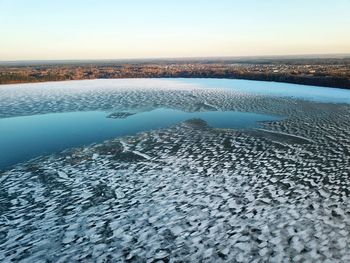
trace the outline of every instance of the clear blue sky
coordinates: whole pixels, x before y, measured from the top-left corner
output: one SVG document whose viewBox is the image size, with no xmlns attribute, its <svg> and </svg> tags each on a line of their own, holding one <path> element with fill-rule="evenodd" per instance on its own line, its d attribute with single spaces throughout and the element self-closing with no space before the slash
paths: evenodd
<svg viewBox="0 0 350 263">
<path fill-rule="evenodd" d="M 0 0 L 0 60 L 49 59 L 106 59 L 129 58 L 168 57 L 218 56 L 240 56 L 335 53 L 350 53 L 350 0 L 145 0 Z"/>
</svg>

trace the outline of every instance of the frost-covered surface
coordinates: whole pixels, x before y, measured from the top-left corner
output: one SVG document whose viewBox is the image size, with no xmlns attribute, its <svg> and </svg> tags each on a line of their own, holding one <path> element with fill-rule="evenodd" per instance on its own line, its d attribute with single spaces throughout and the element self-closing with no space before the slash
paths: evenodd
<svg viewBox="0 0 350 263">
<path fill-rule="evenodd" d="M 350 262 L 350 180 L 350 104 L 327 104 L 251 95 L 218 89 L 209 89 L 177 83 L 172 86 L 171 82 L 143 84 L 134 80 L 133 88 L 117 80 L 108 88 L 93 81 L 98 87 L 68 91 L 58 92 L 56 88 L 48 92 L 33 85 L 25 96 L 21 95 L 21 90 L 11 93 L 7 87 L 0 91 L 0 116 L 12 116 L 57 111 L 128 108 L 140 110 L 163 106 L 189 110 L 240 110 L 289 116 L 286 120 L 264 124 L 264 129 L 243 131 L 211 129 L 202 120 L 192 120 L 170 128 L 142 133 L 135 136 L 119 138 L 96 145 L 71 150 L 55 155 L 45 157 L 20 165 L 0 175 L 0 261 L 43 262 L 47 261 L 58 262 L 93 261 L 108 262 L 201 262 L 281 262 L 285 261 L 302 262 Z"/>
<path fill-rule="evenodd" d="M 29 84 L 5 85 L 0 85 L 0 117 L 4 117 L 21 116 L 57 112 L 81 111 L 104 110 L 116 110 L 145 111 L 159 107 L 176 108 L 189 111 L 208 110 L 214 110 L 222 108 L 243 109 L 250 103 L 256 103 L 254 97 L 250 96 L 240 91 L 235 91 L 223 93 L 223 89 L 206 88 L 192 83 L 188 83 L 180 81 L 152 79 L 121 79 L 119 80 L 99 80 L 77 81 L 54 82 Z M 222 94 L 229 94 L 226 100 L 222 98 Z M 230 96 L 236 101 L 229 101 Z M 255 108 L 252 104 L 250 109 L 254 109 Z"/>
</svg>

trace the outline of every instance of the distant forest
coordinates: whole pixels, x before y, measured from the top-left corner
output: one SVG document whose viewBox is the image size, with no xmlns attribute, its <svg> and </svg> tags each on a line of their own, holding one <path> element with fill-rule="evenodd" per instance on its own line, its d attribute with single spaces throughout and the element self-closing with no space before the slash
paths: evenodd
<svg viewBox="0 0 350 263">
<path fill-rule="evenodd" d="M 350 58 L 306 58 L 302 59 L 298 58 L 255 59 L 236 59 L 222 58 L 220 59 L 198 59 L 152 60 L 108 61 L 101 61 L 43 62 L 3 63 L 0 67 L 0 84 L 72 80 L 111 78 L 219 78 L 257 80 L 283 82 L 299 84 L 343 88 L 350 89 Z"/>
</svg>

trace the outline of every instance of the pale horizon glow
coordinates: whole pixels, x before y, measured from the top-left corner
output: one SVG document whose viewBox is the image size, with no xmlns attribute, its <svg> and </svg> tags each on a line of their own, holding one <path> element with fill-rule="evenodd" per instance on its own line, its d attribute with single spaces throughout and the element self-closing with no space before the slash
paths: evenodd
<svg viewBox="0 0 350 263">
<path fill-rule="evenodd" d="M 350 15 L 350 0 L 271 0 L 267 1 L 257 0 L 179 0 L 175 1 L 153 0 L 62 0 L 58 1 L 36 0 L 0 0 L 0 61 L 15 60 L 47 60 L 110 59 L 199 57 L 248 56 L 266 56 L 316 54 L 350 54 Z"/>
</svg>

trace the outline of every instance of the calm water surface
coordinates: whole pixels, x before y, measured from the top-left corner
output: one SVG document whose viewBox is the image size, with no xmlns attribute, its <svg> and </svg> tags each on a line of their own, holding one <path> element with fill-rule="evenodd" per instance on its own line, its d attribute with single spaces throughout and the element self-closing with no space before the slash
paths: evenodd
<svg viewBox="0 0 350 263">
<path fill-rule="evenodd" d="M 226 112 L 215 111 L 211 112 L 197 112 L 191 113 L 170 109 L 158 109 L 147 112 L 143 112 L 135 114 L 123 119 L 117 119 L 107 118 L 109 113 L 96 111 L 86 112 L 57 113 L 38 115 L 18 117 L 0 119 L 0 169 L 34 158 L 41 155 L 53 153 L 69 148 L 99 142 L 119 136 L 128 135 L 133 135 L 139 132 L 168 127 L 183 121 L 195 118 L 201 119 L 207 122 L 211 127 L 220 128 L 249 128 L 256 127 L 260 121 L 269 121 L 283 119 L 280 117 L 260 114 L 230 111 Z"/>
</svg>

